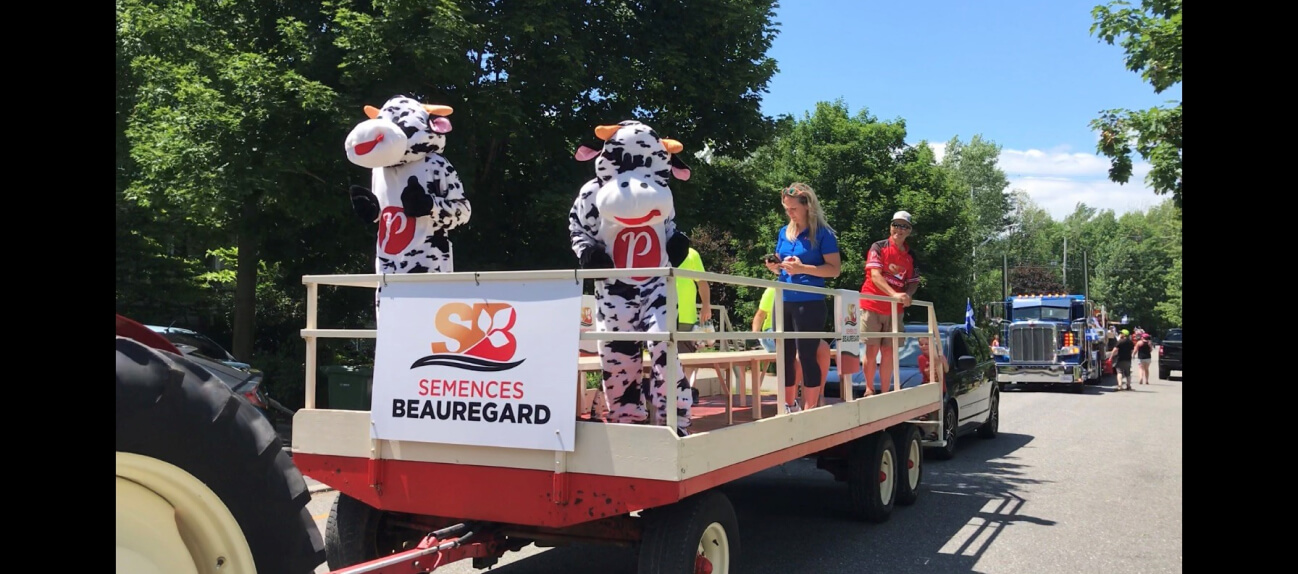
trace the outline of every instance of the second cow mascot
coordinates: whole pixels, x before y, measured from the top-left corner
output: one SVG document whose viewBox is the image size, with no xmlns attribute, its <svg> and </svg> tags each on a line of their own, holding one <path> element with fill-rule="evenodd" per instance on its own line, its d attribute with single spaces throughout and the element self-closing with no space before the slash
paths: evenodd
<svg viewBox="0 0 1298 574">
<path fill-rule="evenodd" d="M 678 155 L 683 146 L 679 141 L 660 137 L 648 125 L 631 120 L 595 128 L 595 133 L 604 143 L 601 151 L 582 145 L 575 154 L 577 161 L 595 160 L 596 177 L 582 187 L 568 217 L 573 249 L 583 269 L 676 267 L 688 256 L 689 238 L 676 229 L 670 177 L 687 180 L 691 172 Z M 648 415 L 643 396 L 650 397 L 659 421 L 666 421 L 666 388 L 667 342 L 603 341 L 599 351 L 610 422 L 637 423 L 645 421 Z M 667 332 L 670 328 L 667 322 L 667 279 L 663 277 L 635 277 L 596 281 L 596 330 L 606 332 Z M 692 402 L 689 384 L 678 363 L 675 371 L 680 377 L 677 381 L 677 432 L 683 436 L 688 432 Z M 642 353 L 646 344 L 652 365 L 649 381 L 642 381 Z"/>
</svg>

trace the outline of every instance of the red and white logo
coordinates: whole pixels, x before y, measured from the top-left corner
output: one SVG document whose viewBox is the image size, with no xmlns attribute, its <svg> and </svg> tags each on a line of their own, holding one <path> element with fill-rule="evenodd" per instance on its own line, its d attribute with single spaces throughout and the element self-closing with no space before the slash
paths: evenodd
<svg viewBox="0 0 1298 574">
<path fill-rule="evenodd" d="M 379 217 L 378 244 L 384 254 L 396 255 L 401 253 L 407 249 L 413 240 L 415 232 L 415 220 L 406 216 L 401 207 L 391 206 L 384 209 Z"/>
<path fill-rule="evenodd" d="M 615 239 L 613 251 L 613 259 L 616 267 L 625 269 L 634 268 L 650 268 L 662 266 L 663 252 L 658 237 L 657 231 L 651 227 L 630 227 L 619 232 Z M 648 277 L 632 277 L 633 280 L 641 281 Z"/>
<path fill-rule="evenodd" d="M 507 303 L 478 302 L 472 303 L 453 302 L 439 308 L 435 317 L 435 329 L 448 340 L 431 342 L 432 354 L 419 359 L 411 365 L 411 369 L 423 366 L 442 365 L 477 371 L 501 371 L 511 369 L 523 363 L 525 359 L 513 360 L 517 350 L 517 340 L 511 331 L 517 319 L 517 311 Z"/>
</svg>

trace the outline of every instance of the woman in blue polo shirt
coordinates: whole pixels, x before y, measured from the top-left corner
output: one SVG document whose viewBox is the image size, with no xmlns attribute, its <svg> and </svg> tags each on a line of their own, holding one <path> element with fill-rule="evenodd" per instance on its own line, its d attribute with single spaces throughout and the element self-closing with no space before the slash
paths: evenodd
<svg viewBox="0 0 1298 574">
<path fill-rule="evenodd" d="M 824 213 L 813 190 L 806 183 L 794 182 L 781 193 L 781 202 L 790 222 L 779 230 L 775 252 L 778 259 L 779 282 L 825 288 L 825 279 L 838 276 L 840 269 L 839 246 L 833 229 L 827 224 Z M 818 406 L 821 394 L 822 373 L 816 358 L 820 338 L 784 339 L 785 397 L 785 408 L 791 412 L 799 411 L 796 382 L 793 378 L 795 354 L 802 369 L 804 409 Z M 825 331 L 828 313 L 825 295 L 793 290 L 783 290 L 783 325 L 786 332 Z"/>
</svg>

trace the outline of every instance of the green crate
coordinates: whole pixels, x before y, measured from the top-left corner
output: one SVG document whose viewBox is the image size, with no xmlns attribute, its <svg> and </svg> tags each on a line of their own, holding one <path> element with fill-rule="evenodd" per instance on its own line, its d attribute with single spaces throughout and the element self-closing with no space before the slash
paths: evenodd
<svg viewBox="0 0 1298 574">
<path fill-rule="evenodd" d="M 324 377 L 327 390 L 327 408 L 332 409 L 370 411 L 371 401 L 373 371 L 372 367 L 366 366 L 355 367 L 351 366 L 330 365 L 320 367 L 320 372 Z"/>
</svg>

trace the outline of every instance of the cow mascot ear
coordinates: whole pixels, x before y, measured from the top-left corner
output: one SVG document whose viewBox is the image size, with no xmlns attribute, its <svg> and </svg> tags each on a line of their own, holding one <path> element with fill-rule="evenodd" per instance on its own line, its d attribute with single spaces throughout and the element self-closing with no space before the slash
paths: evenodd
<svg viewBox="0 0 1298 574">
<path fill-rule="evenodd" d="M 666 150 L 671 156 L 669 162 L 671 166 L 672 174 L 675 178 L 684 181 L 688 180 L 691 175 L 691 171 L 687 164 L 680 158 L 679 152 L 683 150 L 683 145 L 679 141 L 667 138 L 662 138 L 661 140 Z"/>
<path fill-rule="evenodd" d="M 453 130 L 450 120 L 445 117 L 452 114 L 453 110 L 450 106 L 425 104 L 423 107 L 428 112 L 430 129 L 435 133 L 440 134 L 446 134 Z"/>
<path fill-rule="evenodd" d="M 581 145 L 574 154 L 574 158 L 578 161 L 590 161 L 597 157 L 602 152 L 599 150 L 586 145 Z"/>
</svg>

